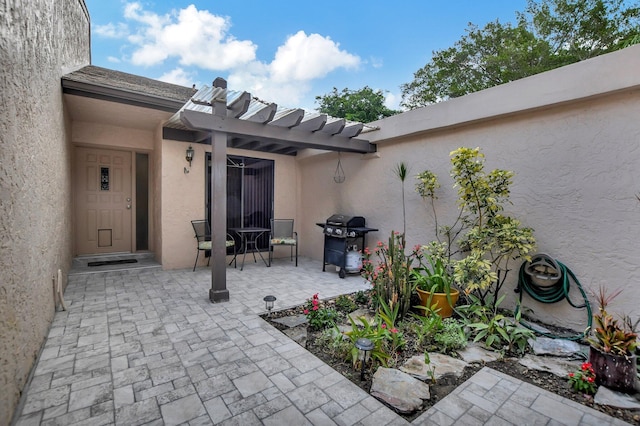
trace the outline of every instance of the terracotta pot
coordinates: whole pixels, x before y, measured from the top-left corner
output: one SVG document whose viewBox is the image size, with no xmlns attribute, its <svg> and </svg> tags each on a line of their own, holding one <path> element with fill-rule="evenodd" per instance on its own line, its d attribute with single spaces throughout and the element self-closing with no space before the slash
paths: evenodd
<svg viewBox="0 0 640 426">
<path fill-rule="evenodd" d="M 439 308 L 438 314 L 443 318 L 447 318 L 451 316 L 453 312 L 453 307 L 456 303 L 459 297 L 459 291 L 451 288 L 450 297 L 451 304 L 450 305 L 446 293 L 432 293 L 424 290 L 416 289 L 420 298 L 421 305 L 428 308 L 429 300 L 431 297 L 430 305 L 435 307 L 437 311 Z"/>
<path fill-rule="evenodd" d="M 626 357 L 603 352 L 596 348 L 590 346 L 589 360 L 594 370 L 596 377 L 596 384 L 605 386 L 610 389 L 630 393 L 634 393 L 638 390 L 637 375 L 637 358 L 636 354 Z"/>
</svg>

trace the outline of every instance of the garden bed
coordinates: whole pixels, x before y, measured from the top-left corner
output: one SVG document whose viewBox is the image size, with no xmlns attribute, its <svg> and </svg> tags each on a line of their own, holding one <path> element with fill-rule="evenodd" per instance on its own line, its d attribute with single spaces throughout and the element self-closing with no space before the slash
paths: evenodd
<svg viewBox="0 0 640 426">
<path fill-rule="evenodd" d="M 594 404 L 592 397 L 586 397 L 573 391 L 570 387 L 567 379 L 545 372 L 529 369 L 521 365 L 518 358 L 511 356 L 499 361 L 490 362 L 483 365 L 475 364 L 466 367 L 461 377 L 457 378 L 449 377 L 438 380 L 436 384 L 430 384 L 431 398 L 424 405 L 421 410 L 410 415 L 402 415 L 406 420 L 411 421 L 440 401 L 458 386 L 463 383 L 484 366 L 486 366 L 541 388 L 558 395 L 572 400 L 632 424 L 640 425 L 640 411 L 626 410 Z M 305 348 L 352 382 L 367 392 L 371 389 L 371 374 L 366 374 L 364 382 L 360 380 L 360 371 L 355 371 L 350 361 L 335 356 L 325 343 L 318 343 L 322 335 L 321 331 L 307 327 L 307 336 Z M 414 355 L 420 355 L 424 353 L 415 349 L 415 336 L 410 333 L 405 333 L 406 344 L 404 350 L 398 353 L 393 361 L 395 367 L 399 366 Z M 287 327 L 272 320 L 279 318 L 302 314 L 306 306 L 300 306 L 294 308 L 273 312 L 269 316 L 263 315 L 263 319 L 282 331 Z M 323 306 L 335 306 L 335 299 L 322 301 Z M 363 303 L 357 303 L 358 308 L 367 307 Z M 355 294 L 347 296 L 352 300 L 356 300 Z"/>
</svg>

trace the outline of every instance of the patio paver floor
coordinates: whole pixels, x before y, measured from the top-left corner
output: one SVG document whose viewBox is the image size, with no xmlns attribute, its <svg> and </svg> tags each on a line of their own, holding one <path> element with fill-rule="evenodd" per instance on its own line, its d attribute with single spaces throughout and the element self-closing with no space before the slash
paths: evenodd
<svg viewBox="0 0 640 426">
<path fill-rule="evenodd" d="M 88 268 L 78 267 L 71 272 L 65 294 L 68 310 L 56 313 L 43 349 L 17 415 L 16 425 L 143 425 L 208 425 L 402 425 L 406 421 L 260 318 L 264 310 L 263 296 L 270 294 L 277 296 L 275 310 L 302 304 L 315 293 L 327 298 L 369 288 L 358 275 L 340 279 L 331 266 L 323 273 L 321 262 L 300 258 L 297 269 L 286 259 L 277 259 L 269 269 L 261 263 L 247 262 L 244 271 L 227 267 L 227 285 L 231 301 L 213 304 L 208 299 L 211 275 L 209 268 L 166 271 L 148 264 L 143 268 L 88 273 Z M 626 423 L 493 370 L 484 368 L 449 395 L 414 421 L 415 425 L 484 424 L 522 425 L 527 424 L 576 424 L 622 425 Z M 496 393 L 505 397 L 496 401 Z"/>
</svg>

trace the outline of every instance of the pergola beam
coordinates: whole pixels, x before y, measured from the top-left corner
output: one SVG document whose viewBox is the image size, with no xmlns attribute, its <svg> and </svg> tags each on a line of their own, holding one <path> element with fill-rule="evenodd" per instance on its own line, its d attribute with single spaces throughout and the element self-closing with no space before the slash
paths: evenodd
<svg viewBox="0 0 640 426">
<path fill-rule="evenodd" d="M 344 122 L 336 124 L 330 123 L 331 127 L 328 132 L 319 131 L 311 132 L 299 130 L 295 127 L 290 129 L 258 123 L 226 116 L 224 117 L 193 110 L 185 110 L 180 113 L 182 123 L 195 130 L 203 130 L 223 132 L 233 136 L 266 142 L 271 142 L 293 146 L 299 149 L 309 148 L 336 151 L 362 153 L 371 153 L 376 151 L 375 146 L 365 140 L 344 137 L 339 134 L 333 134 L 334 130 L 340 131 L 344 126 Z"/>
</svg>

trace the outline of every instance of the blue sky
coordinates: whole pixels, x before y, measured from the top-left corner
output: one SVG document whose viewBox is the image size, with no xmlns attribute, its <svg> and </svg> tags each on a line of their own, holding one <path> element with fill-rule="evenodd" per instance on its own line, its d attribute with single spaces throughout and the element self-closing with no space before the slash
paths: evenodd
<svg viewBox="0 0 640 426">
<path fill-rule="evenodd" d="M 357 90 L 367 86 L 386 93 L 388 107 L 398 109 L 401 96 L 400 85 L 412 81 L 414 72 L 429 62 L 433 51 L 448 48 L 464 34 L 469 22 L 481 27 L 490 21 L 515 22 L 516 12 L 525 10 L 526 0 L 454 0 L 446 1 L 412 0 L 391 0 L 298 2 L 280 0 L 170 1 L 86 0 L 91 18 L 92 65 L 99 66 L 187 86 L 209 84 L 217 77 L 226 78 L 229 89 L 249 92 L 264 100 L 288 107 L 316 108 L 315 96 L 328 94 L 333 88 Z"/>
</svg>

